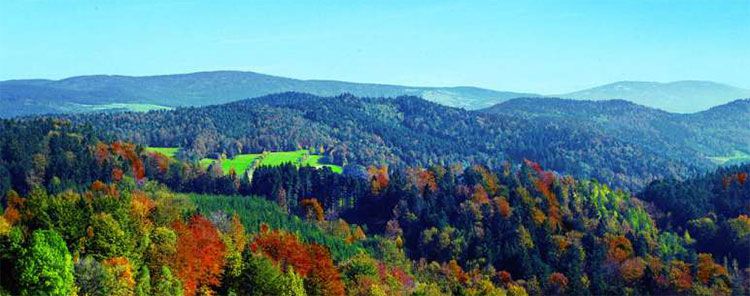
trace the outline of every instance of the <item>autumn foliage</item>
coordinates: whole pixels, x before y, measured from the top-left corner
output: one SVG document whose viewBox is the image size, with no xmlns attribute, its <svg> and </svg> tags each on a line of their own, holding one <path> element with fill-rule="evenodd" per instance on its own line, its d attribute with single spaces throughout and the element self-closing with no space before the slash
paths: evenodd
<svg viewBox="0 0 750 296">
<path fill-rule="evenodd" d="M 503 218 L 508 218 L 510 217 L 512 213 L 512 209 L 509 202 L 508 203 L 507 199 L 500 197 L 495 198 L 495 200 L 497 207 L 498 211 Z"/>
<path fill-rule="evenodd" d="M 373 194 L 378 194 L 389 185 L 389 181 L 388 166 L 384 166 L 379 167 L 371 166 L 368 169 L 368 174 L 370 178 L 371 182 L 371 190 Z"/>
<path fill-rule="evenodd" d="M 4 210 L 3 216 L 5 220 L 8 224 L 13 225 L 17 223 L 22 217 L 21 212 L 24 208 L 25 199 L 21 197 L 14 191 L 10 191 L 7 197 L 7 206 Z"/>
<path fill-rule="evenodd" d="M 286 267 L 293 267 L 295 272 L 307 279 L 311 289 L 320 292 L 320 295 L 344 295 L 344 285 L 328 251 L 322 246 L 315 244 L 306 244 L 300 241 L 296 235 L 278 230 L 269 230 L 264 224 L 261 231 L 256 237 L 251 246 L 252 251 L 261 253 L 270 258 L 280 266 L 286 269 Z"/>
<path fill-rule="evenodd" d="M 698 260 L 696 276 L 699 281 L 704 284 L 708 284 L 714 277 L 728 276 L 727 270 L 722 265 L 715 263 L 711 254 L 702 253 L 698 255 Z"/>
<path fill-rule="evenodd" d="M 137 180 L 142 180 L 145 176 L 145 168 L 141 159 L 136 152 L 136 147 L 134 144 L 117 141 L 111 144 L 111 150 L 114 154 L 118 155 L 123 158 L 128 162 L 133 173 L 133 177 Z"/>
<path fill-rule="evenodd" d="M 436 192 L 438 187 L 436 182 L 435 175 L 430 171 L 426 169 L 422 168 L 408 168 L 406 173 L 410 181 L 411 186 L 416 187 L 422 194 L 426 193 L 423 191 L 426 189 L 431 192 Z"/>
<path fill-rule="evenodd" d="M 693 279 L 691 273 L 691 269 L 690 265 L 680 260 L 675 259 L 670 263 L 669 278 L 670 283 L 674 286 L 677 291 L 685 291 L 691 288 Z"/>
<path fill-rule="evenodd" d="M 632 244 L 629 239 L 624 236 L 612 236 L 607 239 L 608 250 L 607 254 L 609 260 L 620 263 L 622 262 L 631 256 L 633 252 L 633 248 Z"/>
<path fill-rule="evenodd" d="M 174 222 L 173 227 L 178 236 L 177 252 L 176 257 L 173 263 L 178 276 L 182 281 L 184 286 L 185 294 L 189 296 L 194 295 L 199 288 L 206 286 L 216 286 L 220 284 L 224 263 L 224 259 L 225 247 L 219 235 L 219 232 L 210 221 L 199 215 L 192 217 L 187 225 L 180 221 Z"/>
<path fill-rule="evenodd" d="M 631 258 L 624 261 L 619 268 L 620 274 L 626 281 L 631 282 L 638 280 L 642 278 L 645 272 L 646 265 L 644 260 L 640 258 Z"/>
<path fill-rule="evenodd" d="M 317 199 L 313 198 L 308 199 L 303 199 L 300 203 L 301 208 L 304 210 L 305 216 L 309 219 L 313 219 L 317 221 L 324 221 L 324 211 L 320 203 Z"/>
<path fill-rule="evenodd" d="M 555 272 L 551 274 L 550 275 L 547 280 L 548 284 L 554 289 L 558 291 L 563 291 L 568 285 L 569 281 L 567 277 L 563 274 L 559 272 Z"/>
</svg>

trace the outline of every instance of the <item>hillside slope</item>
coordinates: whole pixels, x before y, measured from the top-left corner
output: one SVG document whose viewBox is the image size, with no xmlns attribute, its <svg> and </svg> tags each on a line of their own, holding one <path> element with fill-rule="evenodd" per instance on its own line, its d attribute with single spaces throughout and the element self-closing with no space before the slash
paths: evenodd
<svg viewBox="0 0 750 296">
<path fill-rule="evenodd" d="M 196 159 L 212 153 L 234 154 L 292 150 L 302 147 L 324 147 L 327 161 L 342 165 L 377 165 L 385 163 L 398 166 L 463 163 L 468 164 L 479 162 L 498 167 L 507 159 L 515 160 L 532 159 L 556 171 L 584 177 L 594 177 L 612 184 L 633 189 L 640 188 L 655 178 L 672 177 L 682 178 L 716 166 L 708 157 L 729 154 L 737 150 L 746 151 L 748 146 L 747 123 L 738 119 L 748 115 L 741 112 L 733 116 L 711 115 L 722 110 L 732 114 L 738 108 L 720 108 L 694 115 L 671 114 L 621 101 L 590 102 L 532 99 L 514 100 L 480 112 L 446 107 L 414 97 L 382 98 L 360 98 L 352 96 L 324 97 L 298 93 L 284 93 L 215 106 L 143 113 L 93 114 L 70 116 L 78 124 L 87 124 L 115 136 L 151 146 L 175 146 L 184 148 L 182 157 Z M 735 103 L 745 106 L 748 100 Z"/>
<path fill-rule="evenodd" d="M 550 122 L 564 122 L 588 127 L 629 142 L 660 151 L 670 151 L 670 153 L 681 153 L 685 151 L 698 152 L 703 158 L 732 155 L 737 151 L 746 153 L 750 151 L 750 100 L 739 100 L 701 112 L 689 114 L 677 114 L 649 108 L 621 100 L 599 101 L 583 101 L 551 98 L 547 99 L 514 99 L 481 111 L 483 112 L 515 116 Z"/>
</svg>

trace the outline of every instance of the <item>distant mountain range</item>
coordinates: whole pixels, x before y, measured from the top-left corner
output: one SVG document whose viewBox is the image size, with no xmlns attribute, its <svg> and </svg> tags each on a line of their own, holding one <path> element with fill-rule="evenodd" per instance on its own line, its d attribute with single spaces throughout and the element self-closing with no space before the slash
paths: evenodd
<svg viewBox="0 0 750 296">
<path fill-rule="evenodd" d="M 93 111 L 106 111 L 167 109 L 183 106 L 201 106 L 219 104 L 276 93 L 291 91 L 303 92 L 321 96 L 334 96 L 344 93 L 365 97 L 420 96 L 427 100 L 448 106 L 474 110 L 486 108 L 513 98 L 526 97 L 544 97 L 540 94 L 498 91 L 474 87 L 419 87 L 345 82 L 326 80 L 301 80 L 274 76 L 251 72 L 227 71 L 215 71 L 184 74 L 136 77 L 130 76 L 110 76 L 102 75 L 74 77 L 60 80 L 10 80 L 0 82 L 0 117 L 8 117 L 52 113 L 71 113 Z M 567 98 L 596 100 L 603 99 L 623 99 L 643 105 L 673 112 L 696 112 L 737 99 L 750 97 L 750 91 L 718 83 L 699 81 L 682 81 L 670 83 L 640 82 L 620 82 L 558 96 Z"/>
<path fill-rule="evenodd" d="M 322 96 L 334 96 L 344 93 L 367 97 L 393 97 L 403 95 L 419 96 L 444 105 L 469 109 L 477 109 L 487 107 L 512 98 L 521 97 L 540 96 L 535 94 L 497 91 L 473 87 L 418 87 L 391 85 L 357 83 L 323 80 L 300 80 L 249 72 L 225 71 L 184 74 L 136 77 L 128 76 L 106 76 L 102 75 L 73 77 L 61 80 L 13 80 L 0 82 L 0 117 L 9 117 L 22 115 L 95 111 L 104 110 L 164 108 L 184 106 L 201 106 L 219 104 L 276 93 L 292 91 L 304 92 Z"/>
<path fill-rule="evenodd" d="M 563 98 L 594 100 L 619 99 L 627 100 L 639 104 L 672 112 L 685 113 L 691 113 L 706 110 L 712 107 L 724 104 L 737 99 L 750 98 L 750 90 L 708 81 L 679 81 L 667 83 L 631 81 L 622 81 L 566 94 L 556 95 Z"/>
</svg>

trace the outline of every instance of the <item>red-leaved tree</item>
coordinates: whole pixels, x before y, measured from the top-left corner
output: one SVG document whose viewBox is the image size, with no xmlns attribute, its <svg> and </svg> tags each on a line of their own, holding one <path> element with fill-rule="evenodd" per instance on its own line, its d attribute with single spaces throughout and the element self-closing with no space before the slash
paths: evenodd
<svg viewBox="0 0 750 296">
<path fill-rule="evenodd" d="M 199 215 L 192 217 L 187 225 L 180 221 L 174 222 L 173 227 L 178 236 L 176 257 L 173 263 L 177 274 L 183 283 L 185 295 L 190 296 L 194 295 L 199 288 L 205 286 L 207 287 L 219 285 L 224 265 L 224 259 L 225 247 L 220 237 L 219 232 L 210 221 Z"/>
</svg>

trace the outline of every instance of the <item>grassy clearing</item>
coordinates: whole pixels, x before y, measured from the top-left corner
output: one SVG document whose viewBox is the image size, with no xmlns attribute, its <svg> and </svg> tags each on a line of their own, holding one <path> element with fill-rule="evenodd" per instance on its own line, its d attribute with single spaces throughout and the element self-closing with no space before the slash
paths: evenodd
<svg viewBox="0 0 750 296">
<path fill-rule="evenodd" d="M 165 106 L 152 104 L 140 103 L 110 103 L 108 104 L 98 104 L 94 105 L 82 104 L 72 104 L 67 108 L 71 111 L 78 112 L 87 112 L 110 111 L 124 111 L 147 112 L 153 110 L 171 110 L 175 108 Z"/>
<path fill-rule="evenodd" d="M 251 168 L 253 164 L 256 160 L 260 158 L 261 154 L 242 154 L 235 157 L 231 159 L 225 159 L 221 162 L 223 173 L 228 173 L 232 168 L 239 174 L 243 174 L 247 169 Z M 217 160 L 213 159 L 206 158 L 201 160 L 201 164 L 206 167 L 211 164 Z"/>
<path fill-rule="evenodd" d="M 242 154 L 230 159 L 223 159 L 221 162 L 223 171 L 227 173 L 233 168 L 237 174 L 243 174 L 247 169 L 252 168 L 253 164 L 257 162 L 256 166 L 279 166 L 285 163 L 291 163 L 300 166 L 309 166 L 317 168 L 328 167 L 334 172 L 339 173 L 343 171 L 342 167 L 330 164 L 324 164 L 319 161 L 323 157 L 319 155 L 310 155 L 308 150 L 299 150 L 295 151 L 271 152 L 256 154 Z M 206 167 L 216 161 L 215 159 L 206 158 L 201 160 L 201 165 Z"/>
<path fill-rule="evenodd" d="M 745 163 L 750 162 L 750 154 L 743 151 L 735 150 L 731 155 L 725 156 L 708 157 L 710 160 L 719 165 L 731 165 Z"/>
<path fill-rule="evenodd" d="M 344 170 L 341 166 L 321 163 L 322 155 L 311 155 L 308 150 L 299 150 L 295 151 L 270 152 L 254 154 L 243 154 L 237 155 L 233 158 L 224 159 L 221 161 L 222 169 L 226 174 L 233 169 L 239 174 L 243 174 L 257 162 L 256 166 L 279 166 L 285 163 L 291 163 L 300 166 L 309 166 L 317 168 L 328 167 L 334 172 L 340 173 Z M 163 154 L 169 157 L 174 157 L 180 148 L 170 147 L 147 147 L 146 150 Z M 206 158 L 200 160 L 199 164 L 203 167 L 208 167 L 218 159 Z"/>
<path fill-rule="evenodd" d="M 145 147 L 146 151 L 159 153 L 169 157 L 171 158 L 175 157 L 176 154 L 179 150 L 179 148 L 171 147 Z"/>
</svg>

